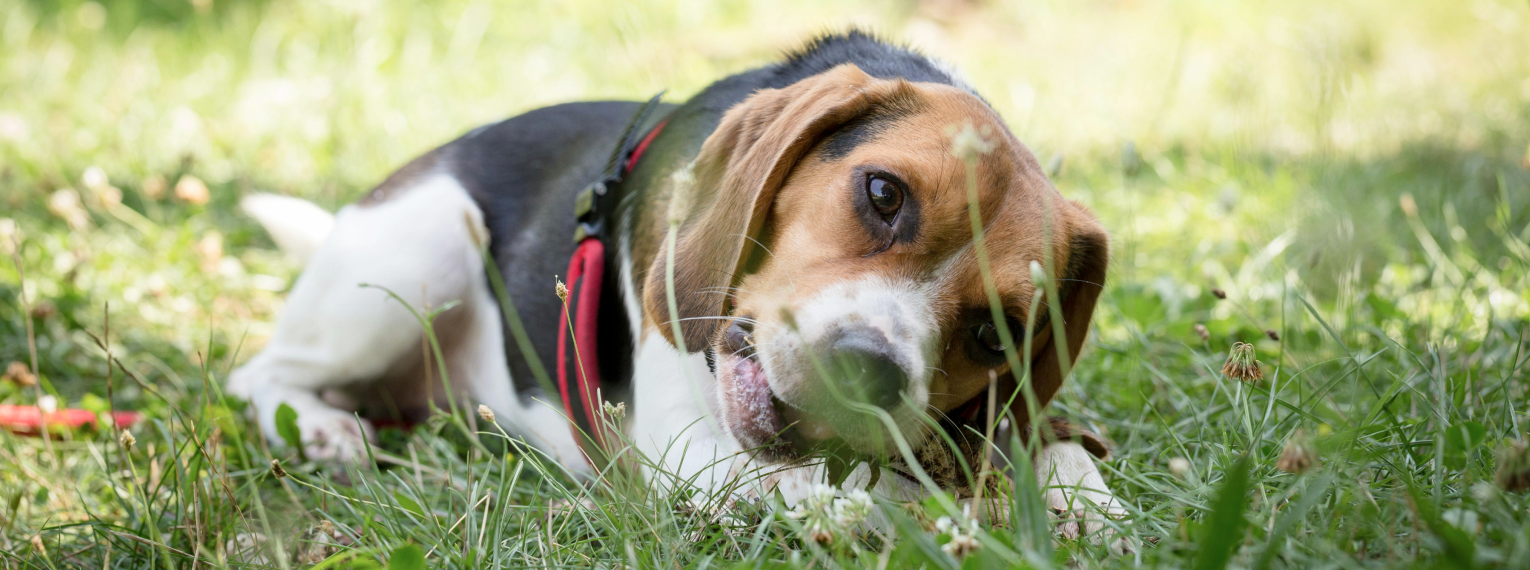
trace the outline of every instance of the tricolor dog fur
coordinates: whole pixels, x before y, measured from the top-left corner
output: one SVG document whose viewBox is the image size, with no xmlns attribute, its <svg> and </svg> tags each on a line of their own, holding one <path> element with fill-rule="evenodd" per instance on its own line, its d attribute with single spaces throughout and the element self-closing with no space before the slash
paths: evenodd
<svg viewBox="0 0 1530 570">
<path fill-rule="evenodd" d="M 968 163 L 952 154 L 953 131 L 966 126 L 985 134 L 991 148 L 975 156 L 976 190 L 991 281 L 1016 347 L 1037 301 L 1034 342 L 1017 358 L 1031 369 L 1035 399 L 1013 398 L 1011 425 L 1022 426 L 1055 395 L 1082 347 L 1105 279 L 1110 240 L 1091 212 L 1059 195 L 1033 156 L 988 104 L 944 65 L 861 32 L 822 36 L 778 63 L 720 80 L 681 105 L 663 105 L 640 129 L 668 121 L 627 177 L 601 203 L 607 254 L 598 342 L 607 400 L 629 404 L 624 436 L 666 471 L 718 490 L 749 474 L 743 495 L 779 491 L 791 503 L 826 475 L 810 451 L 830 444 L 869 456 L 892 449 L 893 429 L 916 450 L 935 439 L 933 425 L 948 426 L 955 435 L 982 433 L 991 383 L 1002 406 L 1018 388 L 991 306 L 968 208 Z M 278 441 L 274 412 L 284 403 L 296 410 L 308 457 L 356 462 L 375 433 L 366 418 L 420 419 L 449 395 L 422 348 L 424 329 L 407 307 L 450 307 L 433 322 L 455 398 L 491 408 L 502 427 L 578 473 L 590 471 L 554 394 L 544 393 L 501 310 L 487 273 L 499 273 L 541 362 L 554 363 L 561 303 L 552 290 L 574 249 L 574 194 L 601 174 L 639 102 L 585 102 L 544 108 L 479 128 L 416 159 L 334 217 L 301 200 L 265 195 L 247 197 L 245 205 L 283 248 L 306 261 L 266 347 L 231 376 L 230 393 L 249 399 L 268 440 Z M 1105 448 L 1087 434 L 1053 421 L 1033 464 L 1054 512 L 1093 513 L 1064 533 L 1090 533 L 1121 507 L 1108 491 L 1093 461 Z M 897 499 L 918 496 L 921 487 L 893 466 L 873 476 L 864 462 L 844 481 Z M 672 219 L 677 225 L 672 287 L 678 314 L 670 314 L 666 245 Z M 1032 266 L 1050 265 L 1058 298 L 1039 293 Z"/>
</svg>

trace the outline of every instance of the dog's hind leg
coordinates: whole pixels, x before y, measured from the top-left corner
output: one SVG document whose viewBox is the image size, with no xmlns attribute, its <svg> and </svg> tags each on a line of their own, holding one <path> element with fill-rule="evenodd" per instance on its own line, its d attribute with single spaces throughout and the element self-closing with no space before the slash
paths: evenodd
<svg viewBox="0 0 1530 570">
<path fill-rule="evenodd" d="M 427 177 L 380 203 L 347 207 L 337 216 L 335 227 L 314 255 L 293 287 L 266 348 L 230 376 L 229 393 L 250 400 L 264 435 L 274 444 L 280 444 L 274 415 L 283 403 L 296 411 L 306 453 L 317 459 L 355 460 L 362 458 L 372 428 L 353 414 L 326 401 L 322 394 L 372 383 L 386 390 L 393 404 L 416 405 L 431 397 L 430 372 L 410 365 L 404 377 L 378 383 L 386 376 L 398 376 L 403 364 L 423 361 L 424 328 L 410 309 L 421 312 L 455 302 L 469 302 L 466 307 L 452 307 L 448 312 L 476 309 L 471 297 L 476 282 L 484 279 L 478 245 L 483 236 L 481 212 L 458 182 L 445 174 Z"/>
</svg>

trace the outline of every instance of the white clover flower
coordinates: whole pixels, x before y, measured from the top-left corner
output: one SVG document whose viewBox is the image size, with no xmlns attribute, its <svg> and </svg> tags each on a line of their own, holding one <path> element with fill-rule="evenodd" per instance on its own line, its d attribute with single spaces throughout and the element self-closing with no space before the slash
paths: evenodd
<svg viewBox="0 0 1530 570">
<path fill-rule="evenodd" d="M 870 494 L 862 489 L 856 489 L 847 493 L 847 499 L 860 507 L 868 510 L 874 505 Z"/>
<path fill-rule="evenodd" d="M 968 519 L 965 527 L 948 516 L 943 516 L 936 520 L 935 526 L 939 534 L 949 536 L 950 540 L 942 546 L 942 550 L 948 554 L 959 559 L 964 558 L 982 546 L 975 536 L 978 529 L 978 525 L 976 519 Z"/>
<path fill-rule="evenodd" d="M 870 513 L 873 503 L 869 493 L 859 489 L 848 492 L 845 498 L 835 499 L 833 509 L 833 516 L 835 520 L 841 527 L 848 528 L 855 526 L 866 520 Z"/>
<path fill-rule="evenodd" d="M 973 536 L 964 534 L 958 534 L 953 536 L 949 542 L 942 546 L 942 550 L 948 554 L 958 559 L 964 558 L 981 547 L 981 543 L 976 540 Z"/>
<path fill-rule="evenodd" d="M 838 536 L 853 536 L 857 527 L 867 519 L 874 504 L 869 494 L 859 490 L 848 492 L 845 497 L 836 497 L 835 487 L 820 484 L 814 486 L 807 496 L 795 507 L 782 515 L 787 518 L 802 521 L 802 535 L 806 538 L 822 544 L 833 542 Z"/>
</svg>

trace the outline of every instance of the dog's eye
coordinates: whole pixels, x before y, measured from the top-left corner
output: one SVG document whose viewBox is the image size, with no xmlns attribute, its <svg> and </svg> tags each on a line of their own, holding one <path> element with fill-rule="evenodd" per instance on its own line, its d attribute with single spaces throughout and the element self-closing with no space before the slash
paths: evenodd
<svg viewBox="0 0 1530 570">
<path fill-rule="evenodd" d="M 871 204 L 884 219 L 889 222 L 894 218 L 903 204 L 904 194 L 902 189 L 895 181 L 874 174 L 867 177 L 866 182 L 866 193 Z"/>
<path fill-rule="evenodd" d="M 997 327 L 991 320 L 978 326 L 974 332 L 975 337 L 981 346 L 994 353 L 998 354 L 1002 354 L 1004 350 L 1004 346 Z M 1013 335 L 1013 328 L 1011 332 Z"/>
</svg>

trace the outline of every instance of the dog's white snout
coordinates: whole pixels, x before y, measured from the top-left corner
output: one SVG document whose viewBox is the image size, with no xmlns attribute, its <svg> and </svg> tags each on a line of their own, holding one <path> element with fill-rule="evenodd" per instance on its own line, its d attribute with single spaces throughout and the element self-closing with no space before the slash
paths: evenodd
<svg viewBox="0 0 1530 570">
<path fill-rule="evenodd" d="M 827 287 L 791 311 L 796 325 L 792 331 L 783 327 L 768 332 L 771 342 L 761 344 L 768 357 L 763 359 L 774 391 L 787 403 L 804 410 L 842 408 L 845 398 L 892 410 L 907 398 L 917 409 L 927 402 L 930 368 L 937 331 L 929 294 L 915 282 L 878 277 L 868 277 Z"/>
</svg>

